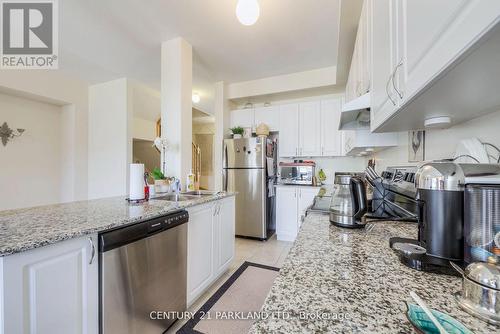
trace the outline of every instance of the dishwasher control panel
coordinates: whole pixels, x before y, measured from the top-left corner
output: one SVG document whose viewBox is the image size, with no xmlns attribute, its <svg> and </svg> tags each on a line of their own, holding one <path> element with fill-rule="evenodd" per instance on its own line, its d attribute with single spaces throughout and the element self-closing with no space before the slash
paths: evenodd
<svg viewBox="0 0 500 334">
<path fill-rule="evenodd" d="M 105 252 L 137 240 L 148 237 L 188 222 L 189 218 L 189 213 L 185 210 L 179 211 L 155 218 L 116 228 L 99 234 L 99 252 Z"/>
</svg>

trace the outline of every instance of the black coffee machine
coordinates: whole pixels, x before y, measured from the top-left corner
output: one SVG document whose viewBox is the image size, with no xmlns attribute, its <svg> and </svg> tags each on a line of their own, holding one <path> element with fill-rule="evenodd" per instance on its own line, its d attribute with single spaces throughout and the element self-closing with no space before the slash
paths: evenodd
<svg viewBox="0 0 500 334">
<path fill-rule="evenodd" d="M 463 203 L 464 192 L 462 187 L 463 173 L 457 164 L 450 162 L 433 162 L 424 165 L 418 169 L 415 179 L 415 185 L 417 189 L 417 194 L 416 198 L 419 203 L 419 216 L 418 239 L 390 238 L 390 245 L 396 252 L 402 262 L 410 267 L 418 270 L 455 275 L 456 271 L 450 266 L 449 261 L 461 263 L 463 259 L 464 240 L 463 235 L 463 218 L 464 214 Z"/>
<path fill-rule="evenodd" d="M 450 266 L 450 260 L 461 265 L 464 261 L 464 190 L 468 184 L 484 182 L 490 177 L 498 174 L 500 170 L 500 165 L 488 164 L 460 164 L 448 161 L 426 163 L 418 169 L 415 178 L 415 185 L 417 189 L 417 200 L 419 204 L 419 224 L 418 239 L 390 238 L 390 246 L 398 255 L 402 262 L 412 268 L 419 270 L 453 275 L 457 275 L 456 271 Z"/>
</svg>

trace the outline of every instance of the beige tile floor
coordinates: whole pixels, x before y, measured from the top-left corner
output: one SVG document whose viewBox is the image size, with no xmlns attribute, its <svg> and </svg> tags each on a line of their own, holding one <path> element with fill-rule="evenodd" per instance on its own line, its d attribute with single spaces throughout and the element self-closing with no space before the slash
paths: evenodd
<svg viewBox="0 0 500 334">
<path fill-rule="evenodd" d="M 217 290 L 245 261 L 247 261 L 272 266 L 280 268 L 283 263 L 293 243 L 276 240 L 276 235 L 275 235 L 267 241 L 259 241 L 248 239 L 236 238 L 235 243 L 235 256 L 227 272 L 220 277 L 187 311 L 196 312 Z M 166 333 L 174 333 L 184 325 L 185 321 L 177 321 Z"/>
</svg>

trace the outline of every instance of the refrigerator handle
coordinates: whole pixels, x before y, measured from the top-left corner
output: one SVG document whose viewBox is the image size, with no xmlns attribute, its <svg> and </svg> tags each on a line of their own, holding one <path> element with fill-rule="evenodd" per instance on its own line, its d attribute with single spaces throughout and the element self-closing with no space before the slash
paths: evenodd
<svg viewBox="0 0 500 334">
<path fill-rule="evenodd" d="M 227 168 L 228 160 L 227 145 L 224 141 L 223 143 L 223 168 Z"/>
<path fill-rule="evenodd" d="M 227 181 L 228 175 L 228 170 L 226 169 L 224 169 L 223 174 L 223 190 L 227 192 L 228 188 L 228 179 Z"/>
</svg>

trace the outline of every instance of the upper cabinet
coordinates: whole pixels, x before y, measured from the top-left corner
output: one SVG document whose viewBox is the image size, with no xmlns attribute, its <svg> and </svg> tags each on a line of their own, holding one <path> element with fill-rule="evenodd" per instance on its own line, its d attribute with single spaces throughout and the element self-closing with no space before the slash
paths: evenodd
<svg viewBox="0 0 500 334">
<path fill-rule="evenodd" d="M 353 54 L 346 86 L 345 101 L 347 103 L 365 94 L 370 91 L 371 83 L 371 37 L 370 33 L 371 29 L 371 1 L 365 1 L 363 5 L 357 32 Z"/>
<path fill-rule="evenodd" d="M 234 110 L 230 112 L 230 123 L 231 127 L 241 126 L 241 127 L 245 128 L 249 127 L 252 128 L 254 127 L 254 109 L 252 108 L 247 108 L 249 109 L 244 109 Z"/>
<path fill-rule="evenodd" d="M 331 156 L 341 156 L 342 138 L 341 133 L 338 128 L 342 103 L 341 98 L 333 98 L 325 100 L 306 102 L 296 104 L 282 105 L 280 109 L 280 130 L 279 153 L 280 157 L 308 157 Z"/>
<path fill-rule="evenodd" d="M 500 97 L 493 91 L 500 72 L 498 64 L 498 55 L 500 51 L 500 0 L 444 0 L 440 1 L 426 0 L 367 0 L 372 12 L 372 88 L 371 129 L 378 131 L 396 131 L 423 128 L 425 119 L 441 116 L 451 117 L 451 125 L 465 121 L 481 115 L 485 112 L 497 110 L 500 105 Z"/>
<path fill-rule="evenodd" d="M 321 101 L 321 156 L 342 156 L 342 135 L 340 130 L 338 130 L 338 125 L 340 121 L 340 117 L 342 105 L 341 99 L 330 99 Z"/>
<path fill-rule="evenodd" d="M 282 157 L 291 157 L 298 156 L 299 138 L 298 134 L 299 132 L 299 126 L 298 122 L 299 116 L 299 108 L 298 104 L 289 104 L 280 106 L 279 116 L 280 120 L 279 145 L 278 144 L 279 155 Z"/>
<path fill-rule="evenodd" d="M 321 156 L 321 116 L 321 105 L 319 101 L 312 101 L 312 102 L 299 103 L 299 156 Z"/>
<path fill-rule="evenodd" d="M 396 17 L 395 13 L 397 0 L 379 0 L 373 1 L 369 0 L 370 6 L 372 10 L 372 30 L 372 79 L 371 102 L 371 119 L 372 129 L 375 121 L 393 113 L 398 108 L 398 102 L 393 86 L 392 76 L 396 67 L 397 57 L 397 49 L 395 44 L 396 36 Z"/>
<path fill-rule="evenodd" d="M 254 123 L 255 129 L 259 124 L 263 123 L 269 126 L 270 131 L 278 131 L 279 127 L 279 121 L 280 119 L 279 114 L 279 110 L 280 110 L 279 106 L 270 106 L 264 107 L 255 108 L 254 117 Z"/>
</svg>

